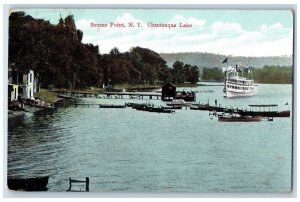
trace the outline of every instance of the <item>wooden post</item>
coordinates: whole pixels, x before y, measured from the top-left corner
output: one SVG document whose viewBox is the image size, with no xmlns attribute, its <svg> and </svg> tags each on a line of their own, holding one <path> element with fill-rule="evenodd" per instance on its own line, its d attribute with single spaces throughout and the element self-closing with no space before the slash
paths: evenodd
<svg viewBox="0 0 300 202">
<path fill-rule="evenodd" d="M 89 177 L 86 177 L 86 190 L 88 193 L 89 189 Z"/>
<path fill-rule="evenodd" d="M 72 186 L 71 179 L 69 176 L 69 189 L 66 191 L 70 191 Z"/>
</svg>

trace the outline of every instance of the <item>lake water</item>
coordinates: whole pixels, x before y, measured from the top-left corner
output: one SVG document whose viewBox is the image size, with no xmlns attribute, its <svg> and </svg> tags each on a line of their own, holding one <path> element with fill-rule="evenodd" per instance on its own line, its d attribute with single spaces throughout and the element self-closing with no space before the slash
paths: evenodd
<svg viewBox="0 0 300 202">
<path fill-rule="evenodd" d="M 48 191 L 66 191 L 69 186 L 68 178 L 82 179 L 90 177 L 90 191 L 99 192 L 238 192 L 244 193 L 255 192 L 264 193 L 287 192 L 291 189 L 292 145 L 292 118 L 276 118 L 272 121 L 230 123 L 218 122 L 217 118 L 208 116 L 208 111 L 186 110 L 179 110 L 174 114 L 162 114 L 139 111 L 129 108 L 122 109 L 78 108 L 71 107 L 59 109 L 51 114 L 44 113 L 28 114 L 8 120 L 8 176 L 24 177 L 46 175 L 50 175 L 48 186 Z M 199 91 L 197 95 L 197 102 L 214 104 L 215 99 L 223 106 L 245 108 L 250 104 L 278 104 L 279 110 L 292 109 L 292 85 L 274 85 L 260 84 L 257 95 L 252 97 L 228 99 L 223 97 L 222 86 L 203 86 L 186 89 Z M 82 102 L 93 103 L 104 103 L 123 104 L 127 102 L 145 102 L 145 100 L 111 99 L 104 99 L 84 98 Z M 150 100 L 153 104 L 158 105 L 165 104 L 159 100 Z"/>
</svg>

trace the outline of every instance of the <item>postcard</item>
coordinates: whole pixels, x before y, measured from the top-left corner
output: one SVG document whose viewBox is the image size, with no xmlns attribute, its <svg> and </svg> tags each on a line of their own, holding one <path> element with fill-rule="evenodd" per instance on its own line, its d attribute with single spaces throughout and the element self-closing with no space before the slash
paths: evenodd
<svg viewBox="0 0 300 202">
<path fill-rule="evenodd" d="M 9 13 L 8 33 L 8 84 L 7 88 L 8 110 L 7 189 L 11 192 L 39 191 L 44 192 L 152 193 L 288 193 L 292 191 L 293 165 L 293 133 L 294 11 L 289 9 L 211 9 L 103 8 L 12 8 Z"/>
</svg>

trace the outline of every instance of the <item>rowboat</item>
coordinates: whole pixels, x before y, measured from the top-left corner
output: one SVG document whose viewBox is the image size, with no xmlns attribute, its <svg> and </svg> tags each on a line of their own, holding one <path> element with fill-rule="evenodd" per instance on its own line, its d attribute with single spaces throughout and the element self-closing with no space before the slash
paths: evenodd
<svg viewBox="0 0 300 202">
<path fill-rule="evenodd" d="M 259 116 L 219 116 L 218 119 L 218 121 L 223 122 L 257 122 L 261 121 L 261 117 Z"/>
<path fill-rule="evenodd" d="M 50 176 L 44 176 L 44 177 L 26 178 L 8 178 L 7 181 L 8 188 L 12 190 L 17 190 L 34 191 L 46 191 L 47 189 L 46 187 L 48 183 L 49 177 Z"/>
</svg>

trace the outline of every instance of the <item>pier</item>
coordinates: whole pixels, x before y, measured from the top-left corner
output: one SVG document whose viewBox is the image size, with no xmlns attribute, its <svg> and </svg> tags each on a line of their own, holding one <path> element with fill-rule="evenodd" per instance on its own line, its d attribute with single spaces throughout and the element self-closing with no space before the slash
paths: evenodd
<svg viewBox="0 0 300 202">
<path fill-rule="evenodd" d="M 86 107 L 92 107 L 107 108 L 126 108 L 126 105 L 120 105 L 106 104 L 102 104 L 86 103 L 76 103 L 75 101 L 75 108 L 79 106 Z"/>
<path fill-rule="evenodd" d="M 213 115 L 214 116 L 218 116 L 217 112 L 219 112 L 223 114 L 225 113 L 232 114 L 237 114 L 241 116 L 259 116 L 268 118 L 269 121 L 273 121 L 273 117 L 290 117 L 290 110 L 282 111 L 278 111 L 277 107 L 279 106 L 274 104 L 268 105 L 248 105 L 250 106 L 250 110 L 230 107 L 230 108 L 225 107 L 221 107 L 221 105 L 217 106 L 212 106 L 208 104 L 195 104 L 191 106 L 190 107 L 191 110 L 198 110 L 209 111 L 209 116 Z M 255 107 L 259 109 L 256 110 L 252 109 Z"/>
<path fill-rule="evenodd" d="M 101 92 L 97 93 L 85 92 L 71 92 L 73 91 L 66 93 L 62 93 L 57 96 L 59 97 L 68 99 L 77 98 L 97 98 L 116 99 L 157 99 L 157 100 L 161 99 L 162 94 L 158 92 Z"/>
</svg>

